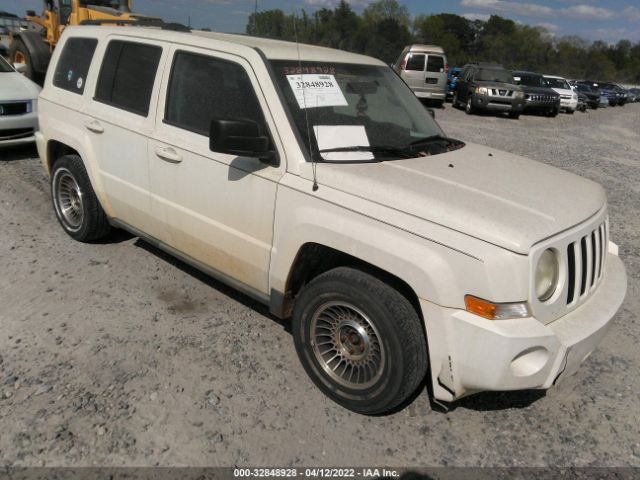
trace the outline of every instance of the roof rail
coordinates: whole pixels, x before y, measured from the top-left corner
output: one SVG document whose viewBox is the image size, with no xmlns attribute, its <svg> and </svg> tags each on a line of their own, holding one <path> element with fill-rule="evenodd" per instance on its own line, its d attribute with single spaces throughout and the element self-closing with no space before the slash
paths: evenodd
<svg viewBox="0 0 640 480">
<path fill-rule="evenodd" d="M 82 21 L 79 25 L 94 26 L 106 25 L 152 27 L 159 28 L 166 30 L 184 32 L 192 32 L 191 28 L 188 27 L 179 23 L 167 23 L 160 19 L 154 18 L 143 18 L 145 17 L 134 20 L 106 19 L 86 20 Z"/>
</svg>

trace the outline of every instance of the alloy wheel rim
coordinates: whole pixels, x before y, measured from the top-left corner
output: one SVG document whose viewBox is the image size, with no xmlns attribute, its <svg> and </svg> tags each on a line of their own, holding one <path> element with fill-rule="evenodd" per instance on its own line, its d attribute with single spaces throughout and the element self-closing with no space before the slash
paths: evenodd
<svg viewBox="0 0 640 480">
<path fill-rule="evenodd" d="M 368 316 L 351 304 L 344 302 L 331 302 L 320 306 L 312 317 L 311 330 L 313 350 L 316 360 L 331 379 L 343 386 L 355 390 L 364 390 L 376 384 L 380 379 L 383 373 L 386 361 L 386 355 L 378 331 Z"/>
<path fill-rule="evenodd" d="M 68 229 L 72 231 L 77 231 L 81 228 L 84 218 L 83 195 L 81 190 L 74 176 L 67 169 L 61 169 L 56 174 L 54 181 L 54 186 L 56 205 L 56 209 L 60 218 Z"/>
</svg>

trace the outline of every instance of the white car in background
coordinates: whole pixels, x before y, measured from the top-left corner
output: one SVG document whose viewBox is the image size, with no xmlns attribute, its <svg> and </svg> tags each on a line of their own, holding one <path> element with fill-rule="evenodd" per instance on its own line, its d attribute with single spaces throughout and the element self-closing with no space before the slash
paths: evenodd
<svg viewBox="0 0 640 480">
<path fill-rule="evenodd" d="M 21 74 L 0 55 L 0 147 L 19 145 L 35 141 L 35 133 L 38 128 L 37 101 L 41 88 Z"/>
<path fill-rule="evenodd" d="M 576 111 L 578 104 L 578 94 L 572 88 L 566 79 L 556 76 L 545 75 L 544 78 L 546 80 L 548 87 L 552 89 L 560 95 L 560 105 L 561 109 L 572 115 Z"/>
</svg>

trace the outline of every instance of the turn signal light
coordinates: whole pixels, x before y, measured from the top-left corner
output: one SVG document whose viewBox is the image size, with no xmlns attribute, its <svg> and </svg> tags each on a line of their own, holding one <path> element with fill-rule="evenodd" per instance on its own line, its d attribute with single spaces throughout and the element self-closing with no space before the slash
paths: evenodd
<svg viewBox="0 0 640 480">
<path fill-rule="evenodd" d="M 468 312 L 490 320 L 499 320 L 519 318 L 525 318 L 531 315 L 526 302 L 508 303 L 495 303 L 470 295 L 465 295 L 465 305 Z"/>
</svg>

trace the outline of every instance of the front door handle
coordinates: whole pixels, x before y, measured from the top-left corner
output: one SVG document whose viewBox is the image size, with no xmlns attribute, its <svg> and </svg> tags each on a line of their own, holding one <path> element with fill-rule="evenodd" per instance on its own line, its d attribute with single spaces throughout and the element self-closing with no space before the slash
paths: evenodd
<svg viewBox="0 0 640 480">
<path fill-rule="evenodd" d="M 85 127 L 91 132 L 100 134 L 104 133 L 104 127 L 96 120 L 92 120 L 85 123 Z"/>
<path fill-rule="evenodd" d="M 155 152 L 158 157 L 168 162 L 173 163 L 178 163 L 182 162 L 182 157 L 174 148 L 170 147 L 156 147 Z"/>
</svg>

